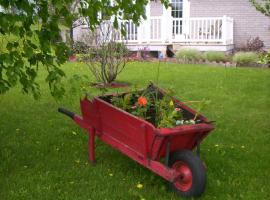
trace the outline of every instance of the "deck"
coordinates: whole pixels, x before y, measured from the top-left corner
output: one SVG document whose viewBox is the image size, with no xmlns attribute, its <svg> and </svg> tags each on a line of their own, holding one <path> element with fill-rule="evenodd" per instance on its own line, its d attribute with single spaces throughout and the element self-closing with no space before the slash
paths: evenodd
<svg viewBox="0 0 270 200">
<path fill-rule="evenodd" d="M 126 40 L 127 44 L 130 49 L 135 51 L 143 47 L 149 48 L 149 50 L 153 50 L 162 51 L 166 47 L 171 45 L 175 51 L 183 47 L 196 48 L 202 51 L 212 50 L 221 51 L 228 51 L 232 49 L 234 44 L 233 39 L 233 19 L 224 15 L 223 17 L 203 18 L 183 18 L 179 19 L 168 17 L 169 18 L 159 17 L 151 17 L 147 20 L 141 23 L 140 26 L 137 26 L 131 22 L 126 22 L 125 24 L 127 32 L 126 36 L 121 36 L 122 40 Z"/>
<path fill-rule="evenodd" d="M 168 47 L 173 51 L 176 51 L 182 48 L 194 48 L 203 51 L 229 51 L 234 48 L 233 33 L 233 19 L 227 16 L 219 17 L 197 18 L 174 18 L 169 15 L 163 15 L 156 17 L 150 17 L 143 21 L 137 27 L 132 21 L 127 21 L 122 23 L 126 30 L 126 35 L 119 34 L 118 40 L 125 42 L 128 48 L 132 51 L 139 51 L 146 48 L 150 51 L 166 51 Z M 79 40 L 84 31 L 90 30 L 86 27 L 82 26 L 75 29 L 75 40 Z"/>
</svg>

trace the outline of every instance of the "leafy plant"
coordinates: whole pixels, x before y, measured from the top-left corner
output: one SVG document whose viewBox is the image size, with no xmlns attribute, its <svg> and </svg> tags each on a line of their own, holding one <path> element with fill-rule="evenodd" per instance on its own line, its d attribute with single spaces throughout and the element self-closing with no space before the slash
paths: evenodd
<svg viewBox="0 0 270 200">
<path fill-rule="evenodd" d="M 193 119 L 195 122 L 197 119 L 197 118 L 202 110 L 206 108 L 211 102 L 212 101 L 204 99 L 201 101 L 195 102 L 198 103 L 196 110 L 197 111 Z"/>
<path fill-rule="evenodd" d="M 201 52 L 195 49 L 183 49 L 179 50 L 176 54 L 176 58 L 177 58 L 179 62 L 189 63 L 192 62 L 196 62 L 200 60 L 201 58 L 202 60 L 202 56 Z"/>
<path fill-rule="evenodd" d="M 256 9 L 265 15 L 269 17 L 270 17 L 270 0 L 262 0 L 258 2 L 259 1 L 254 0 L 250 0 L 250 2 L 254 5 Z"/>
<path fill-rule="evenodd" d="M 259 64 L 263 64 L 268 66 L 269 68 L 270 64 L 270 49 L 267 53 L 263 54 L 262 53 L 258 62 Z"/>
<path fill-rule="evenodd" d="M 120 108 L 126 111 L 128 111 L 131 107 L 132 106 L 131 101 L 132 94 L 130 93 L 127 94 L 122 97 L 116 96 L 112 97 L 112 101 L 111 99 L 113 105 L 115 105 L 115 106 Z"/>
<path fill-rule="evenodd" d="M 188 124 L 193 124 L 197 123 L 197 118 L 199 114 L 198 112 L 193 119 L 184 119 L 181 107 L 176 107 L 171 97 L 173 91 L 169 89 L 167 94 L 161 97 L 160 94 L 157 94 L 157 90 L 149 90 L 149 86 L 148 89 L 141 91 L 128 92 L 127 94 L 123 95 L 117 95 L 112 97 L 111 102 L 113 105 L 126 111 L 136 116 L 146 120 L 152 123 L 159 128 L 172 128 L 176 126 Z M 199 112 L 208 104 L 208 101 L 199 102 L 198 111 Z"/>
<path fill-rule="evenodd" d="M 246 66 L 257 63 L 259 61 L 259 57 L 257 53 L 251 52 L 240 52 L 236 53 L 233 57 L 233 61 L 236 62 L 237 66 L 241 66 L 248 65 Z"/>
<path fill-rule="evenodd" d="M 89 47 L 86 43 L 79 41 L 77 41 L 73 44 L 72 49 L 72 53 L 75 54 L 84 54 L 88 53 L 89 49 Z"/>
<path fill-rule="evenodd" d="M 171 128 L 176 126 L 177 125 L 176 122 L 178 120 L 182 120 L 183 117 L 180 108 L 175 108 L 173 101 L 170 98 L 166 97 L 161 100 L 156 102 L 157 110 L 156 117 L 157 121 L 156 123 L 158 128 L 166 127 Z"/>
<path fill-rule="evenodd" d="M 100 1 L 80 0 L 54 0 L 50 1 L 44 0 L 8 0 L 2 0 L 0 3 L 0 37 L 1 41 L 0 54 L 0 95 L 6 92 L 11 88 L 19 84 L 21 86 L 24 93 L 32 93 L 35 98 L 40 97 L 40 88 L 37 79 L 38 73 L 40 68 L 45 68 L 47 72 L 46 82 L 48 82 L 52 95 L 56 97 L 63 96 L 65 90 L 62 86 L 61 81 L 65 75 L 60 66 L 67 61 L 70 53 L 70 48 L 62 41 L 60 36 L 61 26 L 70 27 L 70 33 L 72 38 L 72 30 L 80 19 L 92 21 L 88 24 L 92 31 L 103 21 L 99 19 L 100 13 L 106 13 L 106 16 L 111 17 L 115 28 L 119 28 L 119 20 L 131 20 L 137 25 L 142 18 L 146 18 L 144 8 L 148 2 L 147 0 L 142 0 L 138 3 L 131 1 L 118 1 L 117 3 L 108 5 L 109 0 Z M 162 3 L 168 6 L 168 1 L 162 0 Z"/>
<path fill-rule="evenodd" d="M 246 46 L 247 51 L 259 52 L 263 50 L 262 49 L 264 46 L 264 42 L 262 40 L 261 41 L 259 37 L 255 37 L 257 38 L 252 38 L 248 39 Z"/>
<path fill-rule="evenodd" d="M 206 59 L 211 62 L 215 61 L 216 62 L 225 62 L 229 60 L 229 59 L 224 52 L 217 52 L 213 51 L 209 51 L 205 53 L 205 59 Z"/>
</svg>

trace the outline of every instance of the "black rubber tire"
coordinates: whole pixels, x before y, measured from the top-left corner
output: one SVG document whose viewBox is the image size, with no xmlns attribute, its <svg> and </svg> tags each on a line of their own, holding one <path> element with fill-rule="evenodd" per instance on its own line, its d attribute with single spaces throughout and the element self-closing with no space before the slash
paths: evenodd
<svg viewBox="0 0 270 200">
<path fill-rule="evenodd" d="M 175 162 L 180 161 L 188 166 L 192 174 L 192 184 L 190 188 L 186 191 L 182 191 L 175 186 L 174 183 L 169 183 L 169 185 L 172 189 L 174 191 L 178 194 L 184 197 L 198 197 L 202 195 L 205 189 L 206 183 L 206 170 L 200 158 L 191 151 L 187 150 L 183 150 L 181 151 L 177 151 L 173 153 L 170 154 L 169 163 L 169 167 L 173 166 Z"/>
</svg>

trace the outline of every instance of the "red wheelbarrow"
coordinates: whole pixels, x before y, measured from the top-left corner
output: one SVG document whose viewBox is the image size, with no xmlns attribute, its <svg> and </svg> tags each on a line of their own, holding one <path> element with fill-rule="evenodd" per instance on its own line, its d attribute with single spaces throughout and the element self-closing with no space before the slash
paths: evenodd
<svg viewBox="0 0 270 200">
<path fill-rule="evenodd" d="M 90 100 L 86 97 L 80 101 L 82 117 L 75 114 L 63 108 L 59 108 L 58 111 L 70 117 L 81 127 L 87 130 L 89 137 L 89 158 L 92 163 L 95 163 L 95 145 L 94 141 L 96 136 L 104 142 L 110 145 L 137 162 L 167 180 L 174 191 L 182 196 L 189 197 L 196 197 L 201 195 L 204 191 L 206 183 L 206 170 L 204 165 L 200 158 L 200 143 L 214 127 L 212 123 L 202 115 L 198 115 L 199 123 L 191 125 L 183 125 L 172 128 L 157 128 L 151 123 L 122 110 L 112 105 L 108 100 L 110 95 L 95 97 Z M 183 116 L 187 118 L 191 119 L 196 115 L 196 111 L 187 106 L 182 102 L 173 97 L 174 104 L 183 110 Z M 161 95 L 166 93 L 156 86 L 151 85 L 152 89 L 158 91 Z M 194 149 L 196 149 L 196 153 L 192 153 Z"/>
</svg>

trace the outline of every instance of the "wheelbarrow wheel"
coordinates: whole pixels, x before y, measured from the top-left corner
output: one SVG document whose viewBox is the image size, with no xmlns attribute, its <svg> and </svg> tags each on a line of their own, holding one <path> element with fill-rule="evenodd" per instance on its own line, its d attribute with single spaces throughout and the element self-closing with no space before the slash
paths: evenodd
<svg viewBox="0 0 270 200">
<path fill-rule="evenodd" d="M 169 183 L 169 186 L 178 194 L 185 197 L 199 197 L 204 192 L 206 184 L 206 171 L 200 158 L 191 151 L 187 150 L 181 150 L 183 151 L 178 151 L 171 154 L 170 153 L 169 163 L 169 167 L 176 170 L 180 175 L 173 183 Z"/>
</svg>

